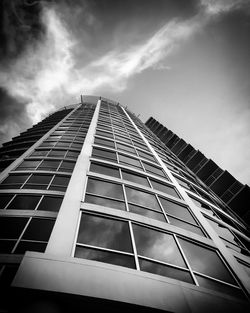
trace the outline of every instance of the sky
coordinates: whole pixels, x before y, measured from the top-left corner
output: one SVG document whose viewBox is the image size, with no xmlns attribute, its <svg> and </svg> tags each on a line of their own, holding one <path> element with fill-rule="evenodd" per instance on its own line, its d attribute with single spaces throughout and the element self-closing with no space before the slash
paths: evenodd
<svg viewBox="0 0 250 313">
<path fill-rule="evenodd" d="M 10 139 L 62 106 L 80 102 L 80 95 L 99 95 L 117 101 L 126 106 L 145 122 L 151 116 L 213 160 L 223 169 L 227 170 L 242 183 L 250 185 L 250 15 L 250 0 L 73 0 L 1 0 L 0 6 L 0 144 Z"/>
</svg>

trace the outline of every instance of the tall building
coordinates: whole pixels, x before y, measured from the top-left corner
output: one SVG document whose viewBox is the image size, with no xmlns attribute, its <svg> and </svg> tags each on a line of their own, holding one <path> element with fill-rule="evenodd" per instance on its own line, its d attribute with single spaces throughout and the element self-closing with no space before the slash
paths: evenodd
<svg viewBox="0 0 250 313">
<path fill-rule="evenodd" d="M 146 125 L 175 155 L 201 180 L 212 191 L 228 206 L 235 212 L 250 226 L 250 188 L 248 185 L 244 185 L 237 180 L 226 170 L 222 170 L 213 160 L 206 158 L 204 154 L 185 141 L 170 130 L 165 127 L 152 117 L 150 117 L 146 123 Z"/>
<path fill-rule="evenodd" d="M 247 225 L 229 208 L 167 147 L 133 114 L 121 105 L 110 100 L 86 95 L 80 103 L 63 108 L 3 146 L 0 150 L 0 162 L 2 170 L 0 177 L 0 258 L 1 312 L 93 312 L 106 309 L 110 312 L 193 312 L 249 312 L 250 275 L 249 240 Z M 193 186 L 196 192 L 186 186 Z"/>
</svg>

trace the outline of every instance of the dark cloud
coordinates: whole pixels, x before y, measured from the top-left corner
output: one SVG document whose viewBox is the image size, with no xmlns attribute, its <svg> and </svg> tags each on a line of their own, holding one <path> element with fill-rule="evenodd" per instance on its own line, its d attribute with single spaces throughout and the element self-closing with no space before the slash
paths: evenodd
<svg viewBox="0 0 250 313">
<path fill-rule="evenodd" d="M 0 105 L 1 103 L 0 110 L 0 144 L 11 139 L 12 137 L 17 135 L 20 131 L 24 130 L 33 124 L 26 114 L 26 106 L 22 103 L 18 102 L 18 100 L 11 97 L 0 87 Z"/>
</svg>

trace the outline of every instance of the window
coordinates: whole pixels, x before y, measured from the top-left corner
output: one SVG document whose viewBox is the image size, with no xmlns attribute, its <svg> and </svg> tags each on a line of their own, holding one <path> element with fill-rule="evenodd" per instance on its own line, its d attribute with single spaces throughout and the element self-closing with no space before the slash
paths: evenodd
<svg viewBox="0 0 250 313">
<path fill-rule="evenodd" d="M 43 241 L 48 241 L 54 225 L 55 221 L 50 219 L 32 218 L 29 224 L 22 237 L 22 239 L 34 240 Z M 40 229 L 39 230 L 39 231 L 36 230 Z"/>
<path fill-rule="evenodd" d="M 42 156 L 46 156 L 48 154 L 49 150 L 36 150 L 30 155 L 33 156 L 39 156 L 37 157 Z"/>
<path fill-rule="evenodd" d="M 39 165 L 40 161 L 41 160 L 34 161 L 36 160 L 26 160 L 22 162 L 16 169 L 17 170 L 35 170 L 38 165 Z"/>
<path fill-rule="evenodd" d="M 47 189 L 47 187 L 51 180 L 53 176 L 51 175 L 45 175 L 33 174 L 28 180 L 23 187 L 23 189 Z"/>
<path fill-rule="evenodd" d="M 143 185 L 147 187 L 150 187 L 148 182 L 147 178 L 136 174 L 134 174 L 130 172 L 123 170 L 122 169 L 122 173 L 123 179 L 139 184 Z"/>
<path fill-rule="evenodd" d="M 66 151 L 64 150 L 51 150 L 49 154 L 48 153 L 48 157 L 54 157 L 63 158 L 65 155 Z"/>
<path fill-rule="evenodd" d="M 139 160 L 129 157 L 128 157 L 124 155 L 119 154 L 119 163 L 127 165 L 138 168 L 141 168 L 141 165 Z"/>
<path fill-rule="evenodd" d="M 154 189 L 158 190 L 177 198 L 181 198 L 180 197 L 175 188 L 171 186 L 165 184 L 161 182 L 153 180 L 154 179 L 150 179 L 152 185 Z"/>
<path fill-rule="evenodd" d="M 147 163 L 143 162 L 144 167 L 146 171 L 147 172 L 152 173 L 159 176 L 164 176 L 162 177 L 166 178 L 166 176 L 164 172 L 163 173 L 162 169 L 156 167 Z"/>
<path fill-rule="evenodd" d="M 18 217 L 0 217 L 0 237 L 4 239 L 18 239 L 25 226 L 28 221 L 28 218 Z"/>
<path fill-rule="evenodd" d="M 64 172 L 72 172 L 74 168 L 75 164 L 75 162 L 66 161 L 62 161 L 62 162 L 58 170 Z"/>
<path fill-rule="evenodd" d="M 8 194 L 0 194 L 0 209 L 4 209 L 8 203 L 9 203 L 13 196 L 14 195 Z"/>
<path fill-rule="evenodd" d="M 106 150 L 100 149 L 93 147 L 92 154 L 92 156 L 98 158 L 111 161 L 117 161 L 116 154 L 117 153 Z"/>
<path fill-rule="evenodd" d="M 42 161 L 42 162 L 38 168 L 38 170 L 54 171 L 56 171 L 60 163 L 60 161 L 52 160 L 46 160 Z"/>
<path fill-rule="evenodd" d="M 143 158 L 145 158 L 151 161 L 156 162 L 155 157 L 154 159 L 153 155 L 146 153 L 140 150 L 137 150 L 139 156 Z"/>
<path fill-rule="evenodd" d="M 190 242 L 183 239 L 179 239 L 182 248 L 191 266 L 192 270 L 218 279 L 235 285 L 235 281 L 226 267 L 223 263 L 218 254 L 213 250 L 208 249 L 198 245 Z"/>
<path fill-rule="evenodd" d="M 119 169 L 114 167 L 104 165 L 97 163 L 91 162 L 90 168 L 90 172 L 91 171 L 102 174 L 114 177 L 120 178 Z"/>
<path fill-rule="evenodd" d="M 79 152 L 72 151 L 68 151 L 66 155 L 66 158 L 72 158 L 76 159 L 78 157 L 79 153 Z"/>
<path fill-rule="evenodd" d="M 118 150 L 122 150 L 127 152 L 129 153 L 136 154 L 136 152 L 134 148 L 132 147 L 127 146 L 119 143 L 116 143 L 116 146 Z"/>
<path fill-rule="evenodd" d="M 55 175 L 49 188 L 50 190 L 65 191 L 67 188 L 70 178 L 70 177 L 65 176 Z"/>
<path fill-rule="evenodd" d="M 29 176 L 28 174 L 24 175 L 14 175 L 10 174 L 0 185 L 0 189 L 8 189 L 10 188 L 15 189 L 19 189 L 27 179 Z"/>
<path fill-rule="evenodd" d="M 77 257 L 85 258 L 127 267 L 135 268 L 134 257 L 130 254 L 133 252 L 128 223 L 123 221 L 104 217 L 85 214 L 82 214 L 79 230 L 75 255 Z"/>
<path fill-rule="evenodd" d="M 157 210 L 158 211 L 162 212 L 160 207 L 155 196 L 155 195 L 142 191 L 128 187 L 125 187 L 128 201 L 134 204 L 136 204 Z"/>
<path fill-rule="evenodd" d="M 37 210 L 45 211 L 49 211 L 58 212 L 60 208 L 63 199 L 62 197 L 44 196 L 41 202 L 40 202 L 38 207 Z"/>
<path fill-rule="evenodd" d="M 96 135 L 98 135 L 104 137 L 110 138 L 113 139 L 113 134 L 111 133 L 105 132 L 98 130 L 96 131 Z"/>
<path fill-rule="evenodd" d="M 98 145 L 107 146 L 105 147 L 115 148 L 115 146 L 114 142 L 109 140 L 103 139 L 96 137 L 95 136 L 95 140 L 94 143 Z"/>
<path fill-rule="evenodd" d="M 40 196 L 30 195 L 17 195 L 8 206 L 7 209 L 24 210 L 35 210 L 36 207 L 40 199 Z"/>
</svg>

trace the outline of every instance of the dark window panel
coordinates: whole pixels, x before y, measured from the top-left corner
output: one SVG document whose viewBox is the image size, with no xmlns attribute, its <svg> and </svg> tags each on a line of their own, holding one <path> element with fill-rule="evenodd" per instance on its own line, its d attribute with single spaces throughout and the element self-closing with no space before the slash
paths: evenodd
<svg viewBox="0 0 250 313">
<path fill-rule="evenodd" d="M 189 211 L 187 207 L 181 205 L 163 198 L 159 197 L 161 203 L 165 212 L 172 215 L 182 219 L 193 224 L 197 225 L 196 221 L 194 219 Z"/>
<path fill-rule="evenodd" d="M 32 218 L 32 219 L 29 224 L 22 237 L 22 239 L 34 240 L 43 241 L 48 241 L 54 225 L 55 221 L 53 220 L 48 219 Z"/>
<path fill-rule="evenodd" d="M 145 168 L 146 172 L 152 173 L 159 176 L 164 176 L 162 177 L 166 178 L 166 174 L 164 173 L 162 169 L 156 167 L 150 164 L 143 162 L 143 164 Z"/>
<path fill-rule="evenodd" d="M 156 181 L 150 178 L 151 183 L 153 187 L 153 188 L 157 190 L 165 193 L 177 198 L 181 198 L 180 197 L 175 188 L 167 185 L 163 183 Z"/>
<path fill-rule="evenodd" d="M 111 133 L 105 132 L 98 130 L 96 131 L 96 135 L 97 135 L 105 137 L 112 138 L 113 140 L 113 134 Z"/>
<path fill-rule="evenodd" d="M 118 184 L 116 184 L 104 181 L 91 178 L 89 178 L 88 181 L 87 188 L 87 192 L 102 196 L 109 197 L 117 199 L 123 200 L 124 198 L 123 192 L 122 185 Z"/>
<path fill-rule="evenodd" d="M 126 209 L 125 204 L 126 203 L 116 200 L 110 199 L 97 196 L 90 195 L 86 195 L 85 198 L 85 202 L 99 205 L 116 209 L 124 210 Z"/>
<path fill-rule="evenodd" d="M 133 228 L 137 251 L 139 255 L 147 257 L 164 262 L 179 266 L 186 267 L 185 263 L 182 257 L 175 241 L 172 235 L 141 226 L 137 225 L 138 224 L 133 224 Z"/>
<path fill-rule="evenodd" d="M 147 178 L 136 174 L 134 174 L 130 172 L 123 170 L 122 169 L 122 173 L 123 179 L 136 183 L 149 187 L 150 187 L 148 182 Z"/>
<path fill-rule="evenodd" d="M 156 162 L 156 161 L 153 155 L 146 153 L 140 150 L 137 150 L 138 153 L 140 157 L 145 158 L 151 161 Z"/>
<path fill-rule="evenodd" d="M 40 203 L 38 207 L 38 210 L 49 211 L 51 211 L 58 212 L 60 208 L 63 198 L 62 197 L 44 196 L 44 197 Z"/>
<path fill-rule="evenodd" d="M 109 140 L 103 139 L 96 137 L 94 143 L 98 145 L 107 146 L 105 147 L 115 148 L 115 146 L 114 142 Z"/>
<path fill-rule="evenodd" d="M 28 220 L 28 218 L 18 217 L 0 217 L 0 238 L 5 239 L 18 239 L 25 226 Z"/>
<path fill-rule="evenodd" d="M 26 160 L 22 162 L 16 169 L 17 170 L 33 170 L 37 167 L 40 162 L 40 160 L 34 161 L 26 161 Z"/>
<path fill-rule="evenodd" d="M 140 161 L 136 159 L 132 158 L 131 157 L 119 154 L 119 162 L 122 164 L 129 165 L 133 167 L 140 168 L 142 168 Z"/>
<path fill-rule="evenodd" d="M 126 191 L 128 202 L 133 202 L 131 203 L 137 204 L 160 211 L 161 213 L 161 209 L 159 205 L 155 196 L 155 195 L 142 191 L 128 187 L 126 187 Z"/>
<path fill-rule="evenodd" d="M 181 228 L 195 233 L 199 235 L 204 236 L 204 234 L 200 228 L 196 226 L 192 225 L 178 219 L 174 218 L 170 216 L 168 216 L 169 222 L 173 225 Z"/>
<path fill-rule="evenodd" d="M 101 262 L 109 263 L 110 264 L 122 266 L 131 268 L 135 268 L 135 262 L 133 257 L 131 256 L 126 255 L 118 253 L 100 250 L 83 247 L 76 247 L 75 256 L 75 257 L 93 260 Z"/>
<path fill-rule="evenodd" d="M 70 172 L 72 172 L 74 168 L 75 164 L 74 162 L 64 161 L 62 161 L 62 163 L 59 168 L 59 171 Z"/>
<path fill-rule="evenodd" d="M 149 218 L 155 219 L 164 222 L 166 222 L 165 218 L 163 214 L 164 213 L 162 213 L 147 209 L 146 208 L 135 205 L 129 204 L 129 210 L 130 212 L 145 216 Z"/>
<path fill-rule="evenodd" d="M 180 243 L 189 262 L 193 270 L 201 273 L 227 282 L 232 284 L 236 284 L 233 278 L 224 264 L 216 252 L 197 245 L 183 239 L 179 239 Z"/>
<path fill-rule="evenodd" d="M 15 249 L 14 253 L 17 254 L 23 254 L 27 251 L 33 251 L 40 252 L 44 252 L 46 248 L 47 244 L 47 243 L 36 242 L 32 242 L 26 241 L 21 240 L 18 244 L 16 248 Z"/>
<path fill-rule="evenodd" d="M 132 245 L 130 237 L 129 227 L 127 222 L 122 221 L 99 216 L 83 214 L 81 220 L 78 236 L 77 242 L 80 243 L 100 247 L 121 251 L 132 252 Z"/>
<path fill-rule="evenodd" d="M 72 151 L 68 151 L 66 155 L 67 158 L 77 158 L 79 154 L 79 152 Z"/>
<path fill-rule="evenodd" d="M 91 171 L 102 174 L 114 177 L 120 178 L 120 176 L 118 168 L 110 167 L 112 166 L 102 165 L 98 163 L 91 162 L 90 168 L 90 172 Z"/>
<path fill-rule="evenodd" d="M 47 175 L 33 174 L 29 179 L 26 184 L 37 184 L 48 185 L 51 180 L 53 176 L 51 175 Z"/>
<path fill-rule="evenodd" d="M 60 150 L 52 150 L 48 155 L 48 157 L 54 157 L 63 158 L 65 155 L 66 151 Z"/>
<path fill-rule="evenodd" d="M 13 249 L 16 242 L 17 241 L 11 240 L 0 240 L 0 253 L 7 253 L 7 254 L 11 253 L 11 252 Z"/>
<path fill-rule="evenodd" d="M 36 150 L 30 155 L 33 156 L 46 156 L 50 150 Z"/>
<path fill-rule="evenodd" d="M 92 156 L 98 158 L 111 161 L 117 161 L 116 154 L 117 153 L 113 152 L 107 150 L 99 149 L 94 147 L 92 151 Z"/>
<path fill-rule="evenodd" d="M 60 161 L 52 160 L 46 160 L 41 163 L 41 164 L 38 168 L 38 170 L 56 171 L 60 163 Z"/>
<path fill-rule="evenodd" d="M 4 209 L 11 199 L 12 199 L 13 195 L 14 194 L 0 194 L 0 209 Z"/>
<path fill-rule="evenodd" d="M 13 200 L 8 206 L 7 209 L 26 210 L 34 210 L 38 203 L 41 197 L 42 196 L 26 195 L 17 195 Z"/>
<path fill-rule="evenodd" d="M 127 146 L 119 143 L 116 143 L 117 148 L 118 150 L 122 150 L 127 152 L 129 153 L 136 154 L 136 152 L 134 148 L 132 147 Z"/>
<path fill-rule="evenodd" d="M 168 277 L 179 280 L 184 281 L 189 283 L 193 283 L 193 280 L 189 272 L 179 269 L 168 266 L 147 260 L 139 259 L 140 269 L 143 271 L 149 272 L 155 274 Z"/>
</svg>

